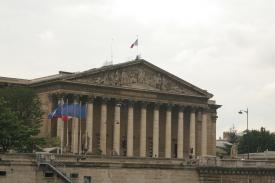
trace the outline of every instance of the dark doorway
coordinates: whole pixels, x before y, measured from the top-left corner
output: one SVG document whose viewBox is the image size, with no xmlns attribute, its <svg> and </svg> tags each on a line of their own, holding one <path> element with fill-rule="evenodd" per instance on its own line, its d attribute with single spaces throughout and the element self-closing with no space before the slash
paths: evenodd
<svg viewBox="0 0 275 183">
<path fill-rule="evenodd" d="M 174 144 L 174 157 L 177 158 L 177 144 Z"/>
</svg>

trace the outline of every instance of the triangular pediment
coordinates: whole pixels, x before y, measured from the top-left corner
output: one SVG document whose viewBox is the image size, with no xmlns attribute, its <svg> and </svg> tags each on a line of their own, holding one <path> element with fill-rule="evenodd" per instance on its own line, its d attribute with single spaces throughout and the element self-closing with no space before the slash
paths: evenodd
<svg viewBox="0 0 275 183">
<path fill-rule="evenodd" d="M 146 61 L 143 60 L 139 61 L 134 61 L 110 66 L 106 66 L 98 69 L 94 69 L 77 74 L 67 79 L 72 81 L 84 83 L 100 85 L 107 86 L 113 86 L 129 88 L 146 90 L 150 90 L 167 93 L 172 93 L 189 95 L 196 96 L 208 97 L 209 98 L 211 94 L 207 93 L 206 91 L 199 88 L 153 65 Z"/>
</svg>

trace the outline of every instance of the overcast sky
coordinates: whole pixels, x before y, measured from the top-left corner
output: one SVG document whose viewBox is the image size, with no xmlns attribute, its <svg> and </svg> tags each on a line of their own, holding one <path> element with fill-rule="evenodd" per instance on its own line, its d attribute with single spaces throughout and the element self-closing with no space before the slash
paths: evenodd
<svg viewBox="0 0 275 183">
<path fill-rule="evenodd" d="M 275 132 L 275 0 L 164 0 L 85 0 L 70 1 L 66 0 L 0 0 L 0 76 L 24 78 L 29 79 L 54 74 L 60 70 L 69 71 L 80 71 L 102 66 L 105 61 L 111 61 L 111 43 L 113 38 L 113 47 L 114 63 L 124 62 L 133 59 L 136 53 L 135 49 L 129 49 L 130 44 L 139 36 L 139 49 L 142 57 L 148 61 L 215 95 L 213 99 L 223 106 L 218 111 L 217 132 L 218 136 L 234 125 L 240 131 L 246 128 L 246 116 L 238 114 L 238 110 L 249 108 L 249 128 L 258 129 L 263 126 L 270 130 Z"/>
</svg>

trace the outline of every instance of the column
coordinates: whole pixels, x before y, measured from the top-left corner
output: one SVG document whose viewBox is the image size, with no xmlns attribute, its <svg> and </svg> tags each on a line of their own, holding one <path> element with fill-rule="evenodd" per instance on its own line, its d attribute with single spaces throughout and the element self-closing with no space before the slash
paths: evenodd
<svg viewBox="0 0 275 183">
<path fill-rule="evenodd" d="M 107 101 L 105 100 L 103 100 L 101 106 L 101 114 L 100 131 L 100 148 L 102 152 L 102 155 L 106 155 L 106 143 L 107 127 Z"/>
<path fill-rule="evenodd" d="M 207 115 L 206 111 L 203 111 L 202 118 L 202 131 L 201 138 L 202 136 L 201 143 L 201 155 L 203 156 L 207 155 Z"/>
<path fill-rule="evenodd" d="M 153 118 L 153 156 L 154 158 L 158 158 L 159 154 L 159 105 L 157 104 L 155 104 Z"/>
<path fill-rule="evenodd" d="M 177 144 L 178 144 L 177 147 L 177 158 L 182 159 L 183 159 L 183 154 L 184 142 L 183 137 L 184 139 L 184 116 L 183 109 L 184 108 L 180 107 L 178 115 L 178 129 Z"/>
<path fill-rule="evenodd" d="M 47 113 L 44 115 L 48 115 L 49 112 L 52 112 L 53 108 L 53 94 L 48 94 L 48 98 Z M 51 134 L 52 121 L 50 118 L 49 120 L 47 116 L 46 129 L 47 127 L 46 131 L 46 135 L 47 137 L 51 137 L 51 136 L 52 132 Z"/>
<path fill-rule="evenodd" d="M 195 111 L 196 110 L 192 109 L 190 115 L 190 155 L 194 156 L 195 154 L 195 141 L 196 143 L 195 138 Z"/>
<path fill-rule="evenodd" d="M 51 137 L 51 119 L 48 118 L 48 115 L 51 111 L 52 113 L 52 94 L 42 93 L 44 94 L 39 94 L 39 96 L 41 103 L 41 110 L 45 113 L 42 116 L 42 124 L 40 128 L 40 131 L 38 136 L 47 137 Z"/>
<path fill-rule="evenodd" d="M 117 102 L 115 106 L 114 122 L 114 126 L 113 141 L 113 150 L 115 154 L 113 155 L 120 155 L 120 109 L 121 103 L 119 102 Z"/>
<path fill-rule="evenodd" d="M 86 148 L 87 148 L 89 153 L 92 153 L 93 145 L 93 115 L 93 101 L 94 99 L 91 95 L 88 99 L 87 111 L 86 128 L 85 138 L 86 140 L 85 139 Z"/>
<path fill-rule="evenodd" d="M 75 117 L 73 117 L 72 120 L 72 142 L 71 149 L 73 153 L 73 154 L 77 154 L 79 149 L 78 146 L 79 146 L 78 142 L 79 143 L 78 141 L 79 137 L 78 139 L 79 132 L 78 134 L 79 130 L 79 118 Z M 77 105 L 78 103 L 79 98 L 76 96 L 75 95 L 74 101 L 74 105 Z M 76 110 L 74 110 L 75 115 L 73 116 L 76 116 Z"/>
<path fill-rule="evenodd" d="M 63 152 L 64 138 L 64 122 L 62 118 L 60 117 L 58 117 L 57 120 L 57 136 L 60 140 L 61 153 Z M 58 105 L 61 106 L 61 116 L 62 114 L 62 107 L 64 106 L 62 106 L 64 103 L 63 98 L 59 98 L 61 99 L 58 99 Z"/>
<path fill-rule="evenodd" d="M 127 155 L 128 157 L 132 157 L 133 155 L 133 103 L 131 102 L 129 102 L 128 107 L 128 116 L 127 133 Z"/>
<path fill-rule="evenodd" d="M 146 128 L 147 110 L 147 105 L 146 103 L 142 103 L 141 110 L 140 127 L 140 157 L 146 157 L 146 137 L 147 139 L 146 130 L 147 132 Z"/>
<path fill-rule="evenodd" d="M 171 110 L 172 106 L 170 105 L 167 106 L 166 114 L 165 135 L 165 158 L 171 158 Z"/>
</svg>

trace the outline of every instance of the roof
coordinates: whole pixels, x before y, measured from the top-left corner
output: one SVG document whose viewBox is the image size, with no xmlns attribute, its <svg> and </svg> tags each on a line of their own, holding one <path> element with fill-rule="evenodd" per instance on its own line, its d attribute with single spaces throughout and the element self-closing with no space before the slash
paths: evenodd
<svg viewBox="0 0 275 183">
<path fill-rule="evenodd" d="M 41 85 L 52 82 L 57 81 L 62 81 L 71 79 L 90 75 L 106 71 L 113 70 L 130 66 L 140 64 L 142 64 L 154 70 L 163 74 L 192 89 L 202 94 L 208 98 L 210 98 L 213 96 L 212 94 L 207 92 L 207 90 L 204 90 L 180 78 L 162 69 L 143 59 L 135 59 L 135 60 L 117 64 L 105 66 L 103 66 L 99 68 L 95 68 L 91 69 L 81 72 L 74 72 L 76 73 L 60 71 L 59 74 L 38 78 L 30 80 L 19 79 L 15 78 L 6 78 L 1 80 L 1 77 L 0 79 L 0 83 L 3 82 L 20 84 L 33 86 L 31 85 Z"/>
<path fill-rule="evenodd" d="M 15 78 L 4 77 L 0 77 L 0 83 L 2 84 L 6 84 L 4 83 L 9 84 L 15 84 L 22 85 L 26 85 L 28 84 L 30 80 Z"/>
</svg>

